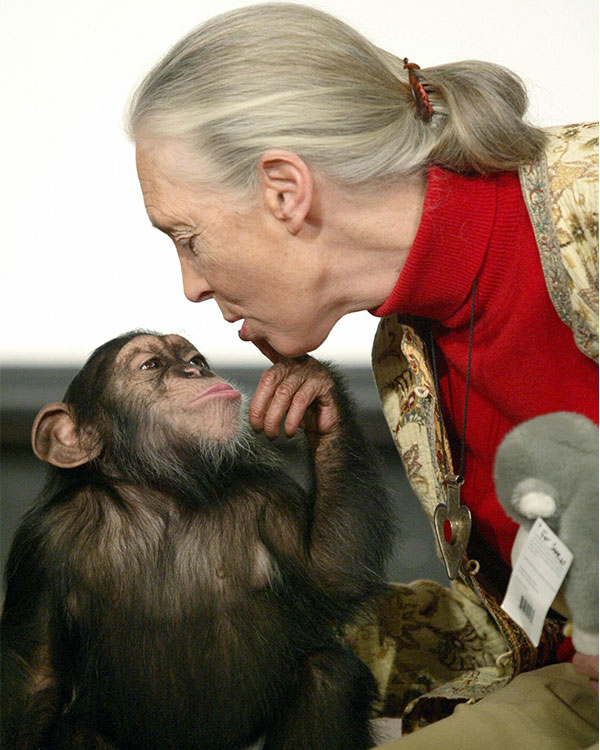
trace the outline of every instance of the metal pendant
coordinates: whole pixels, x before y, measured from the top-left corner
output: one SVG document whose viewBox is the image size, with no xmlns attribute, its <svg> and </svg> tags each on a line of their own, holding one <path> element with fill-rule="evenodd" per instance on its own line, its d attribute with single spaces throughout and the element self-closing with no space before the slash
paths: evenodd
<svg viewBox="0 0 600 750">
<path fill-rule="evenodd" d="M 448 577 L 451 581 L 456 578 L 459 566 L 467 547 L 471 528 L 471 512 L 466 506 L 460 504 L 460 487 L 463 482 L 462 478 L 455 475 L 447 474 L 444 479 L 447 491 L 447 502 L 438 504 L 434 512 L 434 525 L 437 541 L 440 548 Z"/>
</svg>

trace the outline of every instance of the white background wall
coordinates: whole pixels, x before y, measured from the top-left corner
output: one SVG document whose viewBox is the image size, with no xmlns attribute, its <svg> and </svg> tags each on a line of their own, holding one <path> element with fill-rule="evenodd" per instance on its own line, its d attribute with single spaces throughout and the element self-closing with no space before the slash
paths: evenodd
<svg viewBox="0 0 600 750">
<path fill-rule="evenodd" d="M 212 15 L 247 3 L 237 0 L 4 0 L 0 12 L 1 158 L 0 205 L 3 211 L 0 227 L 2 261 L 0 297 L 2 327 L 0 358 L 3 364 L 79 364 L 94 347 L 114 335 L 137 326 L 184 333 L 217 364 L 267 364 L 261 354 L 237 338 L 238 326 L 223 322 L 213 301 L 195 307 L 183 297 L 176 253 L 168 239 L 149 227 L 136 179 L 133 148 L 122 132 L 123 106 L 137 82 L 170 45 L 191 28 Z M 379 45 L 426 66 L 467 58 L 487 59 L 510 67 L 526 81 L 532 101 L 530 119 L 541 126 L 597 119 L 597 5 L 595 0 L 413 0 L 320 0 L 311 4 L 342 17 Z M 367 364 L 376 320 L 365 312 L 341 320 L 319 352 L 320 356 L 355 364 Z"/>
</svg>

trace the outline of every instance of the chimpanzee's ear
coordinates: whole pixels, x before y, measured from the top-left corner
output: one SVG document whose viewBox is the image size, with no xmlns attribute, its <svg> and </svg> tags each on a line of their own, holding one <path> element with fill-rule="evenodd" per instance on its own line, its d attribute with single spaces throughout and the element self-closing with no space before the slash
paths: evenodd
<svg viewBox="0 0 600 750">
<path fill-rule="evenodd" d="M 85 464 L 98 456 L 102 447 L 97 443 L 93 445 L 91 434 L 85 435 L 78 434 L 71 410 L 67 404 L 59 402 L 53 402 L 43 407 L 35 418 L 32 430 L 32 445 L 33 451 L 38 458 L 60 468 L 72 468 Z"/>
</svg>

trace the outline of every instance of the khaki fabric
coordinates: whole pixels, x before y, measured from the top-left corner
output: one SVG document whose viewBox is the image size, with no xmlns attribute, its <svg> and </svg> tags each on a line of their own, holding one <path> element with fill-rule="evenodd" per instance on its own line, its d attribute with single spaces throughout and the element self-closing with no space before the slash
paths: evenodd
<svg viewBox="0 0 600 750">
<path fill-rule="evenodd" d="M 576 673 L 569 663 L 546 667 L 520 675 L 507 686 L 476 703 L 458 705 L 451 716 L 408 735 L 380 746 L 380 750 L 550 750 L 573 750 L 598 747 L 598 697 L 590 690 L 587 679 Z"/>
</svg>

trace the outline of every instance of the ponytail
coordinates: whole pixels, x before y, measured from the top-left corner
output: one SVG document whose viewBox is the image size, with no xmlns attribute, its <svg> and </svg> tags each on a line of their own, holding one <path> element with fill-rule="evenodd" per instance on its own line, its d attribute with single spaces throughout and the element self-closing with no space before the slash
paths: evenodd
<svg viewBox="0 0 600 750">
<path fill-rule="evenodd" d="M 526 123 L 523 119 L 528 103 L 526 91 L 521 81 L 514 73 L 499 65 L 478 61 L 463 61 L 434 67 L 418 72 L 419 78 L 428 94 L 435 113 L 445 119 L 437 143 L 428 156 L 427 162 L 462 173 L 485 173 L 501 171 L 515 171 L 524 163 L 534 160 L 539 154 L 545 142 L 545 135 L 543 131 Z"/>
<path fill-rule="evenodd" d="M 425 122 L 418 115 L 403 60 L 377 48 L 352 28 L 325 12 L 293 3 L 270 3 L 238 9 L 213 18 L 184 37 L 147 76 L 134 95 L 129 112 L 128 130 L 132 138 L 177 137 L 202 156 L 204 181 L 225 184 L 252 193 L 256 188 L 256 166 L 262 154 L 273 148 L 290 150 L 334 179 L 348 186 L 369 186 L 382 181 L 400 179 L 433 164 L 463 173 L 484 173 L 514 169 L 537 156 L 544 141 L 543 132 L 523 122 L 527 99 L 523 85 L 516 76 L 498 65 L 473 61 L 454 63 L 415 71 L 433 106 L 433 115 Z"/>
</svg>

